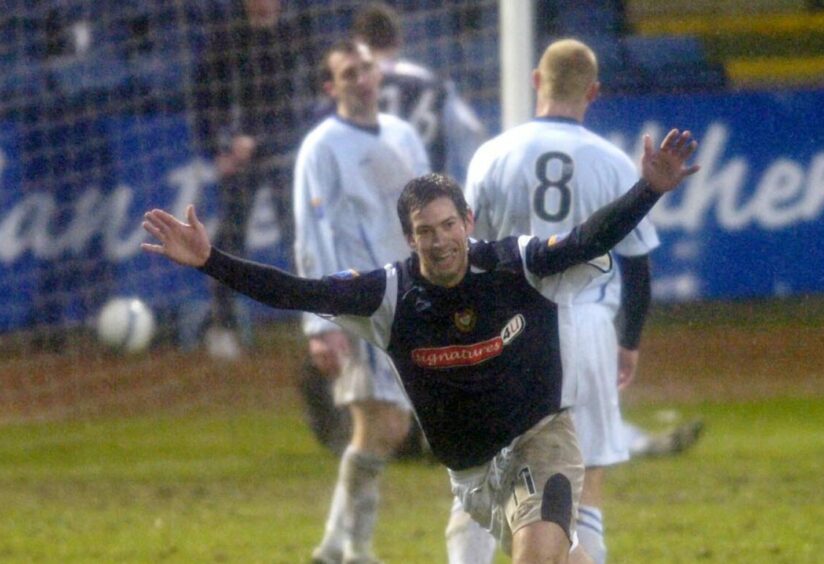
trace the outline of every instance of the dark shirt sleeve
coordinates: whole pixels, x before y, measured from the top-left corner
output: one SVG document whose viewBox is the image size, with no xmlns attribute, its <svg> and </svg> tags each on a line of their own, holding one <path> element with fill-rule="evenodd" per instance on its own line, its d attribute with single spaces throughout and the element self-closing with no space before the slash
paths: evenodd
<svg viewBox="0 0 824 564">
<path fill-rule="evenodd" d="M 651 300 L 651 273 L 649 255 L 642 255 L 631 257 L 617 256 L 622 278 L 621 306 L 616 319 L 616 329 L 620 346 L 627 349 L 634 350 L 639 347 L 642 332 Z"/>
<path fill-rule="evenodd" d="M 275 267 L 239 258 L 223 252 L 213 247 L 208 260 L 199 270 L 231 288 L 273 308 L 312 312 L 317 314 L 371 316 L 381 304 L 386 288 L 386 272 L 381 269 L 362 274 L 326 276 L 320 279 L 310 279 L 297 277 Z"/>
<path fill-rule="evenodd" d="M 583 263 L 605 254 L 632 231 L 660 198 L 661 194 L 654 191 L 644 179 L 638 182 L 624 195 L 593 213 L 584 223 L 578 225 L 564 238 L 549 245 L 546 240 L 535 239 L 526 247 L 526 267 L 536 275 L 544 277 L 559 273 L 577 264 Z"/>
</svg>

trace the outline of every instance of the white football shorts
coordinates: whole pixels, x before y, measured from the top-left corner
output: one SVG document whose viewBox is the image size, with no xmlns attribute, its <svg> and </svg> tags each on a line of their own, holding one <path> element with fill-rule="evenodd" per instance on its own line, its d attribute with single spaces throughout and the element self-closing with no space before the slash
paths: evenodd
<svg viewBox="0 0 824 564">
<path fill-rule="evenodd" d="M 576 340 L 578 349 L 576 354 L 577 372 L 576 392 L 572 402 L 572 414 L 585 466 L 608 466 L 629 460 L 629 453 L 624 434 L 617 383 L 618 373 L 618 349 L 617 338 L 613 323 L 613 314 L 610 308 L 594 303 L 592 304 L 575 304 Z"/>
<path fill-rule="evenodd" d="M 395 404 L 401 409 L 410 410 L 411 405 L 397 378 L 394 368 L 388 356 L 383 351 L 359 338 L 346 334 L 350 336 L 352 356 L 342 367 L 340 376 L 335 380 L 334 389 L 334 400 L 336 405 L 343 406 L 357 401 L 372 400 L 382 401 Z"/>
</svg>

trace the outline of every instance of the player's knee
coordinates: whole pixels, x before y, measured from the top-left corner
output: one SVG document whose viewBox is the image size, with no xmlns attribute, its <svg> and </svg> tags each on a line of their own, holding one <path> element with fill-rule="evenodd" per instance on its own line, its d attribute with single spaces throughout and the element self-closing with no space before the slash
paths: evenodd
<svg viewBox="0 0 824 564">
<path fill-rule="evenodd" d="M 380 402 L 378 408 L 373 412 L 377 415 L 371 426 L 375 429 L 376 433 L 382 436 L 383 440 L 392 445 L 399 445 L 405 438 L 408 433 L 410 424 L 410 413 L 391 404 Z"/>
<path fill-rule="evenodd" d="M 411 421 L 409 413 L 402 410 L 394 410 L 394 413 L 386 419 L 385 438 L 387 445 L 394 449 L 402 444 L 406 438 L 409 432 Z"/>
<path fill-rule="evenodd" d="M 512 554 L 512 563 L 531 563 L 535 562 L 550 563 L 567 563 L 570 552 L 570 543 L 565 531 L 558 525 L 544 520 L 532 523 L 517 530 L 513 535 Z"/>
<path fill-rule="evenodd" d="M 549 478 L 545 484 L 543 492 L 541 508 L 541 520 L 557 524 L 564 531 L 568 538 L 570 538 L 570 528 L 572 517 L 573 508 L 572 487 L 568 478 L 562 474 L 556 473 Z"/>
</svg>

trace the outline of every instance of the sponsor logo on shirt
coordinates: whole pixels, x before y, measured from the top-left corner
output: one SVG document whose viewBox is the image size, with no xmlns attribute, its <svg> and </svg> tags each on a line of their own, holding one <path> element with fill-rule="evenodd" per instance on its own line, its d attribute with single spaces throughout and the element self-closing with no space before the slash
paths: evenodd
<svg viewBox="0 0 824 564">
<path fill-rule="evenodd" d="M 501 336 L 504 346 L 508 344 L 518 336 L 523 330 L 526 324 L 525 319 L 522 314 L 516 314 L 507 324 L 501 332 Z"/>
<path fill-rule="evenodd" d="M 419 367 L 440 369 L 471 366 L 482 363 L 501 354 L 505 346 L 512 342 L 516 337 L 522 333 L 526 323 L 523 315 L 518 314 L 506 324 L 499 336 L 477 343 L 466 345 L 456 345 L 444 347 L 432 347 L 413 349 L 412 354 L 412 360 Z"/>
</svg>

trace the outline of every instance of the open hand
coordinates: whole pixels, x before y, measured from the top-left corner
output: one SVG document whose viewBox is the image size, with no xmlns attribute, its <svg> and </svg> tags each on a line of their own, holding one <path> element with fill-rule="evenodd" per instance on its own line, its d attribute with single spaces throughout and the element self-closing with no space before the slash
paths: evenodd
<svg viewBox="0 0 824 564">
<path fill-rule="evenodd" d="M 650 135 L 644 135 L 644 152 L 641 163 L 642 171 L 642 176 L 656 192 L 663 193 L 673 190 L 684 178 L 695 173 L 700 169 L 699 165 L 686 166 L 686 162 L 696 151 L 698 144 L 692 137 L 691 131 L 686 130 L 681 132 L 677 129 L 672 129 L 665 138 L 657 151 L 653 151 Z"/>
<path fill-rule="evenodd" d="M 158 209 L 151 210 L 144 215 L 143 228 L 158 240 L 160 244 L 141 243 L 141 247 L 144 251 L 163 255 L 180 264 L 195 267 L 204 266 L 211 252 L 211 246 L 204 225 L 198 220 L 193 206 L 189 205 L 187 209 L 187 219 L 188 223 L 184 223 L 165 211 Z"/>
<path fill-rule="evenodd" d="M 309 337 L 309 353 L 312 364 L 323 374 L 329 378 L 333 378 L 337 377 L 346 361 L 352 354 L 350 341 L 347 335 L 343 331 L 337 330 L 334 330 Z"/>
</svg>

